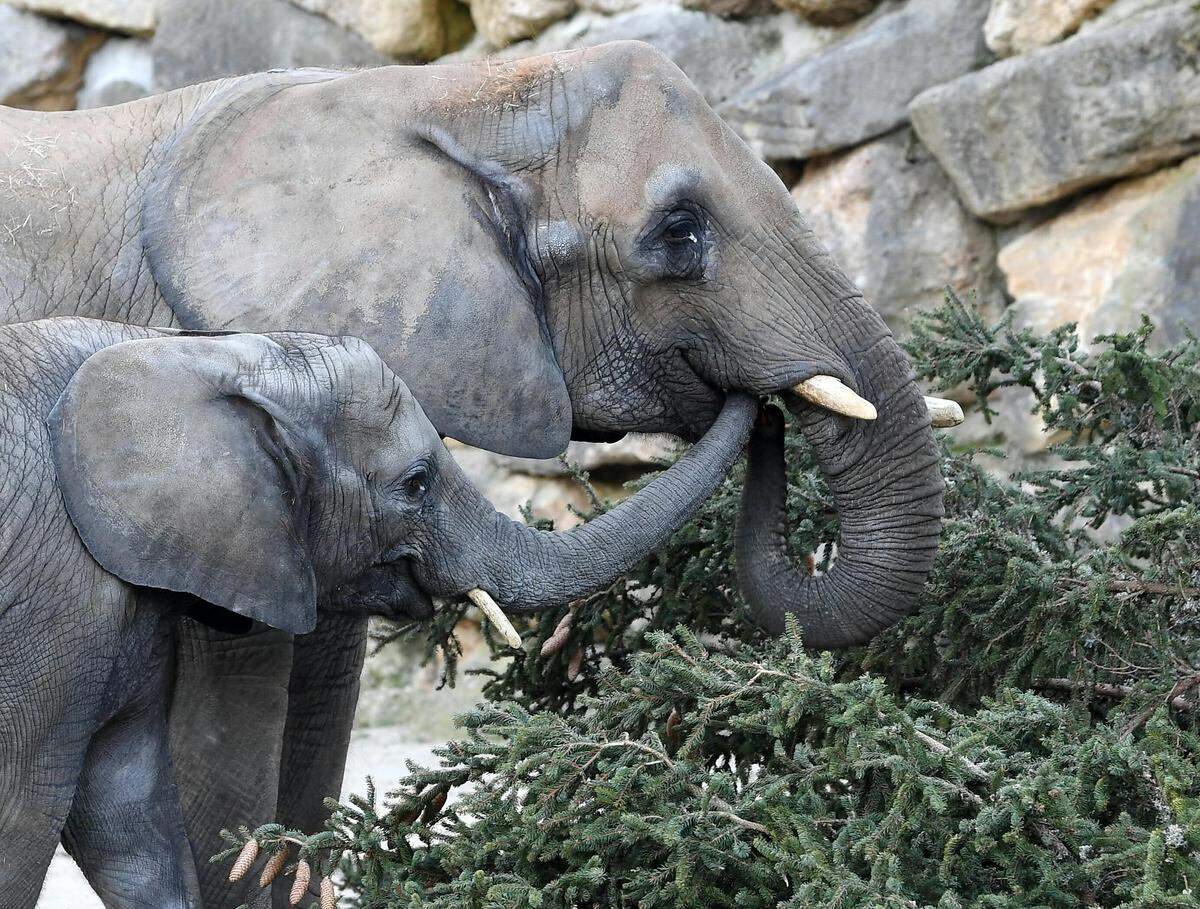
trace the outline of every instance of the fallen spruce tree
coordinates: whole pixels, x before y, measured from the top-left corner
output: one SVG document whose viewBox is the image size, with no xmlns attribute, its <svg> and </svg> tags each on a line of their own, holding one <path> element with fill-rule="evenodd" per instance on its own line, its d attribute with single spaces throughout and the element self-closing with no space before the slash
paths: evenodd
<svg viewBox="0 0 1200 909">
<path fill-rule="evenodd" d="M 605 593 L 529 621 L 520 651 L 493 644 L 512 660 L 490 675 L 485 702 L 460 720 L 463 736 L 442 749 L 438 769 L 413 768 L 395 792 L 334 806 L 326 831 L 305 833 L 269 825 L 228 835 L 232 847 L 215 860 L 270 861 L 285 874 L 337 880 L 343 906 L 484 909 L 528 907 L 1183 907 L 1200 902 L 1200 341 L 1151 352 L 1152 326 L 1081 345 L 1071 325 L 1042 337 L 1004 323 L 987 327 L 973 310 L 953 297 L 917 323 L 909 349 L 922 376 L 941 389 L 969 387 L 987 416 L 996 391 L 1018 386 L 1061 442 L 1055 467 L 999 477 L 944 439 L 947 515 L 938 561 L 919 611 L 863 649 L 839 654 L 807 652 L 795 631 L 774 640 L 757 631 L 736 594 L 731 539 L 740 483 L 737 475 L 663 551 Z M 789 437 L 791 545 L 823 569 L 836 532 L 835 513 L 802 439 Z M 422 635 L 453 660 L 455 612 L 444 612 L 433 625 L 398 629 L 391 635 Z"/>
</svg>

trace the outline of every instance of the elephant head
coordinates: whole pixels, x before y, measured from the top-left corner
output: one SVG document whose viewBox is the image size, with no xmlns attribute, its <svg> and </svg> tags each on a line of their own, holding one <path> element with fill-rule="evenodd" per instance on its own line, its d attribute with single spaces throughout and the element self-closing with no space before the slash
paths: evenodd
<svg viewBox="0 0 1200 909">
<path fill-rule="evenodd" d="M 718 118 L 682 73 L 660 53 L 641 43 L 624 42 L 507 64 L 389 67 L 350 74 L 315 71 L 268 74 L 204 86 L 183 124 L 157 154 L 142 219 L 142 241 L 155 279 L 176 316 L 194 327 L 298 328 L 361 334 L 406 378 L 440 432 L 495 451 L 542 457 L 560 452 L 570 438 L 613 439 L 628 431 L 664 431 L 695 439 L 713 422 L 729 394 L 790 394 L 842 508 L 843 554 L 856 553 L 853 565 L 815 582 L 783 569 L 788 563 L 762 514 L 744 513 L 740 569 L 756 611 L 775 627 L 781 610 L 796 611 L 811 641 L 842 646 L 860 641 L 911 607 L 936 545 L 942 489 L 929 417 L 907 361 L 888 329 L 820 243 L 778 177 Z M 766 508 L 763 490 L 783 495 L 755 458 L 748 509 Z"/>
<path fill-rule="evenodd" d="M 69 514 L 89 551 L 105 569 L 133 584 L 189 594 L 200 601 L 196 617 L 213 619 L 205 604 L 300 635 L 313 630 L 318 606 L 390 616 L 430 614 L 430 595 L 454 595 L 481 588 L 516 610 L 564 603 L 605 586 L 686 520 L 742 451 L 756 409 L 753 399 L 732 395 L 706 437 L 646 490 L 650 495 L 624 504 L 573 532 L 541 532 L 502 516 L 470 485 L 405 384 L 359 339 L 301 335 L 233 334 L 215 337 L 173 336 L 127 341 L 94 353 L 76 372 L 49 418 L 56 470 Z"/>
</svg>

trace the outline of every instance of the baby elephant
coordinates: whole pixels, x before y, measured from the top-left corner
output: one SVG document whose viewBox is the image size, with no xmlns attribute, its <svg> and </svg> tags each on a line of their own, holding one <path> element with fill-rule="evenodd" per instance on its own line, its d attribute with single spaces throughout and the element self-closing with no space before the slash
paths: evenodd
<svg viewBox="0 0 1200 909">
<path fill-rule="evenodd" d="M 741 451 L 756 409 L 752 399 L 731 397 L 712 432 L 637 498 L 650 509 L 625 504 L 569 533 L 540 532 L 501 516 L 469 485 L 406 387 L 366 344 L 356 339 L 296 334 L 195 334 L 68 318 L 0 327 L 0 844 L 0 905 L 32 907 L 60 837 L 108 906 L 198 906 L 195 866 L 184 834 L 168 748 L 166 715 L 176 619 L 182 613 L 226 626 L 258 622 L 300 635 L 312 629 L 318 608 L 396 615 L 428 615 L 434 597 L 484 589 L 508 608 L 533 609 L 559 604 L 602 587 L 685 520 Z"/>
</svg>

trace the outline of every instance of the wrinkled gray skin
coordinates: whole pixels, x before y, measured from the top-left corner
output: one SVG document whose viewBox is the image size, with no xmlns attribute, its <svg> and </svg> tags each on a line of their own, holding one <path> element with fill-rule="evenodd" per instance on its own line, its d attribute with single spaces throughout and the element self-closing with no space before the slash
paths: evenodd
<svg viewBox="0 0 1200 909">
<path fill-rule="evenodd" d="M 304 637 L 319 616 L 338 623 L 360 623 L 370 614 L 399 618 L 431 614 L 431 595 L 452 596 L 480 586 L 518 610 L 561 604 L 604 586 L 687 518 L 742 451 L 757 406 L 752 398 L 733 395 L 705 438 L 647 489 L 654 512 L 628 502 L 575 532 L 539 532 L 496 513 L 468 482 L 403 382 L 359 339 L 297 334 L 182 336 L 94 320 L 59 318 L 0 328 L 0 370 L 6 378 L 0 434 L 0 537 L 6 549 L 0 572 L 0 803 L 0 903 L 8 909 L 33 906 L 59 835 L 109 907 L 199 907 L 196 866 L 186 837 L 168 744 L 167 706 L 172 678 L 175 627 L 181 615 L 228 626 L 255 622 Z"/>
<path fill-rule="evenodd" d="M 770 394 L 816 374 L 833 375 L 875 403 L 880 419 L 869 424 L 797 408 L 842 507 L 854 522 L 855 569 L 807 579 L 790 568 L 777 508 L 742 515 L 741 571 L 755 609 L 773 627 L 793 607 L 810 640 L 840 646 L 862 641 L 913 604 L 913 582 L 928 570 L 940 511 L 941 483 L 927 414 L 908 364 L 881 320 L 824 250 L 776 176 L 720 121 L 677 68 L 645 44 L 622 43 L 502 65 L 390 67 L 349 74 L 315 71 L 269 73 L 201 85 L 114 109 L 64 114 L 0 114 L 0 158 L 17 188 L 0 193 L 0 223 L 16 228 L 11 242 L 0 243 L 0 286 L 11 320 L 67 311 L 133 322 L 202 328 L 293 329 L 360 335 L 405 378 L 440 432 L 492 450 L 531 456 L 553 455 L 572 437 L 605 439 L 630 431 L 667 431 L 695 439 L 712 421 L 727 390 Z M 187 822 L 198 856 L 212 850 L 218 828 L 274 815 L 304 827 L 320 823 L 322 796 L 337 793 L 362 649 L 362 627 L 322 622 L 306 642 L 271 633 L 233 640 L 196 628 L 181 645 L 172 732 Z M 235 905 L 241 896 L 201 869 L 210 906 Z M 282 762 L 279 796 L 262 779 Z"/>
</svg>

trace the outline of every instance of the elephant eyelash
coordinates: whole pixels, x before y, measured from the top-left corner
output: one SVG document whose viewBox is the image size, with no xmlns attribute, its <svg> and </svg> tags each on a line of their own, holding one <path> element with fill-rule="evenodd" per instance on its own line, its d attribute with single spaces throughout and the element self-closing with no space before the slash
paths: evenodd
<svg viewBox="0 0 1200 909">
<path fill-rule="evenodd" d="M 654 257 L 659 261 L 664 276 L 675 280 L 695 280 L 703 274 L 707 233 L 707 224 L 702 212 L 693 205 L 677 205 L 656 223 L 647 236 Z"/>
<path fill-rule="evenodd" d="M 431 465 L 423 459 L 411 465 L 400 477 L 388 484 L 388 494 L 393 497 L 397 497 L 418 502 L 427 497 L 429 488 L 433 484 L 434 474 Z M 419 477 L 424 490 L 415 498 L 412 493 L 412 486 L 414 479 Z"/>
</svg>

